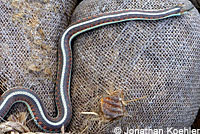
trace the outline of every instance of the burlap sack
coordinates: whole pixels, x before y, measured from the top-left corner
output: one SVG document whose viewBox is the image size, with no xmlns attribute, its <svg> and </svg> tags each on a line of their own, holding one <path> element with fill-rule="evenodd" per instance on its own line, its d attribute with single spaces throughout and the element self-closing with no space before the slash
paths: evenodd
<svg viewBox="0 0 200 134">
<path fill-rule="evenodd" d="M 74 40 L 73 47 L 73 67 L 71 89 L 71 94 L 73 110 L 73 118 L 67 130 L 74 133 L 79 133 L 84 130 L 84 133 L 113 133 L 114 127 L 121 127 L 125 132 L 127 128 L 159 128 L 174 127 L 179 128 L 191 126 L 197 114 L 199 107 L 200 99 L 200 66 L 199 62 L 200 54 L 200 26 L 200 17 L 197 10 L 193 10 L 188 14 L 181 17 L 176 17 L 158 21 L 134 21 L 111 25 L 96 29 L 80 35 Z M 57 46 L 62 33 L 69 23 L 69 18 L 75 6 L 77 0 L 71 1 L 55 2 L 47 0 L 40 0 L 34 1 L 28 0 L 20 1 L 14 0 L 12 1 L 0 0 L 0 12 L 1 16 L 0 27 L 0 89 L 3 91 L 11 88 L 20 86 L 32 89 L 39 95 L 48 110 L 50 115 L 55 115 L 54 91 L 57 68 Z M 188 0 L 180 0 L 176 1 L 172 0 L 145 0 L 86 0 L 81 2 L 75 11 L 72 17 L 72 23 L 82 18 L 101 13 L 125 9 L 164 9 L 182 3 L 188 4 Z M 126 110 L 130 116 L 126 116 L 115 121 L 107 123 L 101 123 L 99 119 L 95 120 L 97 117 L 93 115 L 82 115 L 81 112 L 99 112 L 99 99 L 103 96 L 108 94 L 105 92 L 111 88 L 120 89 L 124 91 L 125 100 L 129 100 L 145 96 L 148 98 L 134 102 L 128 104 Z M 16 104 L 8 115 L 27 110 L 23 104 Z M 27 125 L 34 131 L 39 131 L 31 120 Z"/>
<path fill-rule="evenodd" d="M 57 48 L 62 32 L 66 29 L 69 24 L 71 15 L 76 5 L 77 1 L 75 0 L 64 0 L 60 1 L 48 0 L 0 0 L 0 87 L 1 93 L 4 91 L 14 87 L 23 87 L 28 88 L 34 90 L 38 94 L 48 111 L 51 116 L 55 115 L 55 111 L 54 90 L 57 71 Z M 25 105 L 21 104 L 16 104 L 12 109 L 8 115 L 17 113 L 22 111 L 26 111 Z M 28 124 L 32 130 L 41 131 L 33 127 L 34 123 L 32 120 Z"/>
<path fill-rule="evenodd" d="M 129 128 L 161 128 L 165 129 L 168 127 L 182 128 L 191 126 L 197 114 L 200 105 L 200 66 L 199 62 L 200 54 L 200 17 L 198 11 L 194 9 L 186 15 L 179 17 L 175 17 L 157 21 L 133 21 L 120 23 L 102 27 L 82 34 L 74 40 L 73 49 L 73 71 L 71 89 L 72 104 L 74 113 L 70 126 L 68 130 L 77 133 L 85 129 L 84 133 L 113 133 L 114 127 L 121 127 L 124 132 Z M 163 9 L 171 7 L 178 4 L 189 4 L 190 2 L 186 0 L 167 0 L 169 1 L 161 0 L 124 0 L 84 0 L 78 6 L 72 16 L 72 23 L 83 18 L 101 13 L 125 9 Z M 107 95 L 106 91 L 113 87 L 116 90 L 120 89 L 124 91 L 125 101 L 144 96 L 148 98 L 136 102 L 131 103 L 125 108 L 131 117 L 126 116 L 118 120 L 108 123 L 99 123 L 97 116 L 91 115 L 82 115 L 81 112 L 99 112 L 99 101 L 102 96 Z"/>
</svg>

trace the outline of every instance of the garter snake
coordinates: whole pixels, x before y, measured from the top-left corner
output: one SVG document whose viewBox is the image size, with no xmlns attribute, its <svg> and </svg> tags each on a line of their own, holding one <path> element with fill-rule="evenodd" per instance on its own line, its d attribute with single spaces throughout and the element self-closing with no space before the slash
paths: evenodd
<svg viewBox="0 0 200 134">
<path fill-rule="evenodd" d="M 82 19 L 69 26 L 62 36 L 60 45 L 58 49 L 58 68 L 56 86 L 56 93 L 55 93 L 57 112 L 57 117 L 50 117 L 47 112 L 41 100 L 36 93 L 29 89 L 21 88 L 17 88 L 8 90 L 1 96 L 0 103 L 0 117 L 4 117 L 10 109 L 14 103 L 21 102 L 25 103 L 32 117 L 37 125 L 43 130 L 47 132 L 58 132 L 63 125 L 67 126 L 71 120 L 72 114 L 72 109 L 70 97 L 70 84 L 72 64 L 72 57 L 71 44 L 72 40 L 78 35 L 82 33 L 102 26 L 126 21 L 137 20 L 158 20 L 167 18 L 175 16 L 179 16 L 186 13 L 194 7 L 186 7 L 180 5 L 170 8 L 162 10 L 125 10 L 106 13 Z"/>
</svg>

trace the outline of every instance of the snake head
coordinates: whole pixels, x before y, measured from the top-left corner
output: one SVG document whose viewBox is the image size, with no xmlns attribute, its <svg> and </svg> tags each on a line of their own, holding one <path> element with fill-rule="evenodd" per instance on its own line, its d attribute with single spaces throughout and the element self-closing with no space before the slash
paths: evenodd
<svg viewBox="0 0 200 134">
<path fill-rule="evenodd" d="M 194 8 L 194 5 L 191 3 L 186 5 L 182 4 L 177 5 L 181 7 L 181 9 L 180 13 L 183 14 L 184 14 L 190 11 Z"/>
</svg>

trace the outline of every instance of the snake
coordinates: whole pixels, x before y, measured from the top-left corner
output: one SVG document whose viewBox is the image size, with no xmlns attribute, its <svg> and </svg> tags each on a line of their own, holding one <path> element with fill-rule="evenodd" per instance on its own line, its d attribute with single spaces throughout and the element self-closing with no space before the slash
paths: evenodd
<svg viewBox="0 0 200 134">
<path fill-rule="evenodd" d="M 1 95 L 0 102 L 0 117 L 5 119 L 5 117 L 13 105 L 14 104 L 20 102 L 25 104 L 32 118 L 37 126 L 43 130 L 41 131 L 50 132 L 60 132 L 62 126 L 67 127 L 71 121 L 72 115 L 72 105 L 70 97 L 70 87 L 72 64 L 72 50 L 71 46 L 72 44 L 72 40 L 80 34 L 93 29 L 107 25 L 117 23 L 128 21 L 146 20 L 150 20 L 154 21 L 176 16 L 177 17 L 182 15 L 186 13 L 194 7 L 192 6 L 177 5 L 170 8 L 159 10 L 140 10 L 132 9 L 115 11 L 92 16 L 81 19 L 76 22 L 71 24 L 64 32 L 60 40 L 60 44 L 58 46 L 58 67 L 56 84 L 55 89 L 55 93 L 56 111 L 57 115 L 54 117 L 50 116 L 44 105 L 39 97 L 33 90 L 25 88 L 19 87 L 14 88 L 7 90 Z"/>
</svg>

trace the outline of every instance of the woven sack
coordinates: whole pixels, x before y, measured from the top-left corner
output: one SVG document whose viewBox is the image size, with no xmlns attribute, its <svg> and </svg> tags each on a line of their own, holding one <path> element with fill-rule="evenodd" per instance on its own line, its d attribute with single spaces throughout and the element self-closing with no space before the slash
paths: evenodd
<svg viewBox="0 0 200 134">
<path fill-rule="evenodd" d="M 75 0 L 64 0 L 60 1 L 54 0 L 1 0 L 0 3 L 0 85 L 1 95 L 5 91 L 15 87 L 22 87 L 34 90 L 38 95 L 44 104 L 48 112 L 52 116 L 54 116 L 56 112 L 55 110 L 54 91 L 56 77 L 57 71 L 57 47 L 59 43 L 60 38 L 63 32 L 68 26 L 70 21 L 70 17 L 76 5 L 77 1 Z M 27 111 L 26 105 L 17 103 L 8 114 L 8 116 L 11 114 L 16 114 L 20 112 Z M 27 124 L 32 131 L 42 131 L 37 128 L 32 120 Z M 28 119 L 31 119 L 30 115 Z"/>
<path fill-rule="evenodd" d="M 85 133 L 113 133 L 114 127 L 121 127 L 122 131 L 126 131 L 129 128 L 163 128 L 165 131 L 167 127 L 182 128 L 191 126 L 195 119 L 200 105 L 200 60 L 200 17 L 198 11 L 195 9 L 185 15 L 180 17 L 175 17 L 157 21 L 130 21 L 101 27 L 82 34 L 74 40 L 73 48 L 73 71 L 71 89 L 71 94 L 73 110 L 74 114 L 68 130 L 69 131 L 78 133 L 84 130 Z M 72 18 L 72 23 L 86 17 L 112 11 L 127 9 L 140 9 L 147 10 L 164 9 L 169 8 L 178 4 L 191 4 L 186 0 L 167 0 L 169 1 L 161 0 L 83 0 L 76 8 Z M 130 100 L 146 96 L 147 98 L 129 104 L 126 109 L 129 115 L 109 123 L 103 123 L 94 115 L 84 115 L 80 112 L 99 112 L 100 97 L 108 95 L 106 91 L 110 89 L 119 90 L 123 90 L 124 94 L 125 100 Z"/>
</svg>

